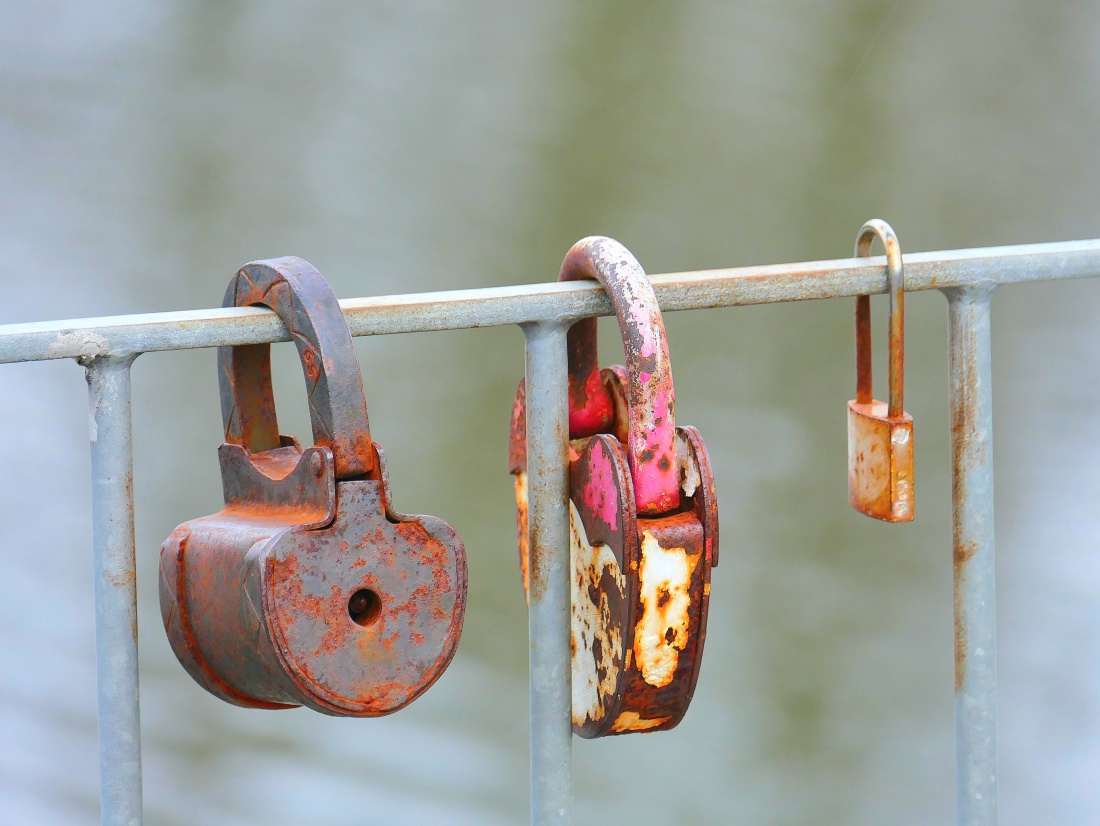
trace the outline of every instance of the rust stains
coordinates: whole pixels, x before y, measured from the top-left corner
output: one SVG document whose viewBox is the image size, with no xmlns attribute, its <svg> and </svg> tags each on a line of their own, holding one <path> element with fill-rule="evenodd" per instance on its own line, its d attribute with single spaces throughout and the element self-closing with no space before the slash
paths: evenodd
<svg viewBox="0 0 1100 826">
<path fill-rule="evenodd" d="M 967 565 L 978 551 L 978 544 L 974 542 L 959 542 L 957 537 L 953 553 L 954 606 L 955 688 L 956 695 L 962 690 L 967 668 L 968 638 L 964 618 L 960 609 L 962 603 L 960 592 L 965 583 Z"/>
<path fill-rule="evenodd" d="M 619 323 L 630 380 L 627 387 L 628 403 L 625 442 L 639 514 L 649 515 L 663 514 L 677 509 L 679 490 L 673 465 L 675 432 L 674 393 L 669 353 L 663 321 L 653 288 L 640 264 L 626 248 L 610 238 L 592 237 L 581 240 L 568 251 L 559 274 L 559 281 L 589 279 L 600 281 L 613 303 Z M 599 395 L 602 423 L 585 421 L 586 429 L 573 431 L 571 436 L 580 437 L 609 431 L 615 406 L 598 375 L 595 319 L 587 319 L 574 325 L 569 334 L 569 359 L 570 387 L 586 387 L 585 399 L 571 399 L 571 417 L 587 415 L 588 393 Z"/>
<path fill-rule="evenodd" d="M 848 405 L 848 451 L 849 503 L 858 511 L 874 518 L 891 522 L 913 521 L 914 516 L 913 487 L 913 420 L 906 412 L 891 418 L 887 403 L 873 400 L 864 404 L 853 399 Z"/>
<path fill-rule="evenodd" d="M 113 587 L 122 590 L 134 590 L 136 587 L 136 569 L 132 568 L 117 574 L 107 573 L 106 577 Z"/>
<path fill-rule="evenodd" d="M 955 694 L 960 693 L 965 682 L 967 663 L 967 654 L 968 638 L 964 623 L 959 611 L 956 608 L 954 620 L 955 677 Z"/>
</svg>

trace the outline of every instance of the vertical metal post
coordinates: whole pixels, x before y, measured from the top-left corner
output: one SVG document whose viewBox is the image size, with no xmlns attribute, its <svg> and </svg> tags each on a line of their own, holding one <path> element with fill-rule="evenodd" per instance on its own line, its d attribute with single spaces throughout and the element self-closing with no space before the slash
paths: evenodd
<svg viewBox="0 0 1100 826">
<path fill-rule="evenodd" d="M 993 287 L 980 287 L 948 291 L 950 327 L 950 418 L 952 447 L 954 550 L 955 680 L 955 707 L 957 762 L 957 822 L 963 826 L 993 826 L 997 820 L 996 782 L 997 768 L 996 729 L 996 633 L 990 305 Z"/>
<path fill-rule="evenodd" d="M 566 326 L 556 323 L 523 324 L 526 343 L 527 459 L 529 494 L 529 609 L 531 752 L 531 822 L 537 826 L 567 826 L 573 822 L 572 768 L 569 533 L 567 462 L 568 458 L 568 392 Z"/>
<path fill-rule="evenodd" d="M 142 813 L 135 548 L 133 509 L 130 366 L 137 354 L 96 357 L 85 362 L 89 391 L 93 523 L 94 589 L 95 594 L 101 819 L 105 826 L 141 826 Z"/>
</svg>

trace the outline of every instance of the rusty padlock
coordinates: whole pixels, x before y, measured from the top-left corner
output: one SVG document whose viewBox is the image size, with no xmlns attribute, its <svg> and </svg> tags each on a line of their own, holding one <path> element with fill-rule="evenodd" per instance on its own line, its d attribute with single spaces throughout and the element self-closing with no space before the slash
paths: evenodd
<svg viewBox="0 0 1100 826">
<path fill-rule="evenodd" d="M 670 729 L 681 720 L 690 703 L 701 663 L 709 600 L 711 569 L 718 562 L 718 520 L 714 485 L 706 448 L 696 428 L 675 425 L 673 383 L 664 326 L 653 289 L 639 263 L 624 246 L 608 238 L 590 237 L 576 243 L 565 258 L 558 280 L 596 279 L 604 286 L 616 310 L 628 365 L 599 370 L 595 318 L 577 322 L 568 333 L 570 435 L 569 462 L 571 559 L 572 711 L 574 732 L 585 738 Z M 528 587 L 525 385 L 521 382 L 513 408 L 508 461 L 515 478 L 521 571 Z"/>
<path fill-rule="evenodd" d="M 913 418 L 903 410 L 904 372 L 904 279 L 902 258 L 897 237 L 890 225 L 878 218 L 865 223 L 857 236 L 855 254 L 859 258 L 869 255 L 873 239 L 876 235 L 882 240 L 886 253 L 890 303 L 889 338 L 889 404 L 873 399 L 872 382 L 870 295 L 857 296 L 856 310 L 857 397 L 848 403 L 848 450 L 849 502 L 857 510 L 866 515 L 889 522 L 913 521 L 914 515 L 914 487 Z"/>
<path fill-rule="evenodd" d="M 315 445 L 303 450 L 295 439 L 279 434 L 272 392 L 268 344 L 218 348 L 225 441 L 219 450 L 225 507 L 220 513 L 182 523 L 168 538 L 161 549 L 160 594 L 163 621 L 176 657 L 199 684 L 228 703 L 255 708 L 286 708 L 303 705 L 333 716 L 378 716 L 401 709 L 426 690 L 446 668 L 456 649 L 464 614 L 467 580 L 464 546 L 454 529 L 436 517 L 399 515 L 390 507 L 390 487 L 382 451 L 370 439 L 360 368 L 352 339 L 335 295 L 317 270 L 301 259 L 290 257 L 249 263 L 231 280 L 223 306 L 265 305 L 278 313 L 297 345 L 306 380 Z"/>
</svg>

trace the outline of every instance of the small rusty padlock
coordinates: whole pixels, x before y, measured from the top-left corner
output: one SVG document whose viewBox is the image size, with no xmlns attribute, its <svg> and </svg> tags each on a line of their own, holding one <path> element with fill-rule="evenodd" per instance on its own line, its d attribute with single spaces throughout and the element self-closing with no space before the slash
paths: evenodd
<svg viewBox="0 0 1100 826">
<path fill-rule="evenodd" d="M 890 303 L 889 338 L 889 404 L 873 399 L 872 384 L 870 295 L 856 297 L 857 397 L 848 403 L 848 448 L 849 502 L 857 510 L 866 515 L 889 522 L 913 521 L 914 515 L 914 489 L 913 419 L 903 408 L 904 372 L 904 279 L 902 258 L 897 237 L 890 225 L 878 218 L 865 223 L 857 236 L 855 254 L 859 258 L 869 255 L 873 239 L 876 235 L 882 240 L 886 253 Z"/>
<path fill-rule="evenodd" d="M 301 259 L 290 257 L 249 263 L 231 280 L 223 306 L 265 305 L 279 313 L 297 346 L 305 375 L 315 445 L 303 450 L 295 439 L 279 434 L 272 391 L 268 344 L 218 348 L 225 443 L 219 449 L 225 508 L 216 514 L 182 523 L 168 538 L 161 549 L 160 594 L 163 620 L 176 657 L 199 684 L 228 703 L 255 708 L 286 708 L 303 705 L 333 716 L 377 716 L 399 710 L 425 691 L 445 670 L 456 649 L 464 614 L 467 580 L 464 546 L 452 527 L 435 517 L 401 515 L 392 510 L 383 453 L 370 439 L 360 368 L 352 339 L 335 295 L 317 270 Z"/>
<path fill-rule="evenodd" d="M 714 485 L 706 448 L 696 428 L 675 425 L 673 383 L 664 326 L 653 289 L 640 265 L 625 247 L 609 238 L 591 237 L 576 243 L 565 258 L 558 280 L 595 279 L 603 285 L 616 309 L 628 365 L 599 370 L 595 318 L 577 322 L 568 333 L 570 435 L 569 462 L 571 562 L 572 715 L 574 732 L 585 738 L 671 729 L 683 718 L 693 694 L 702 657 L 709 600 L 711 569 L 718 562 L 718 520 Z M 521 382 L 513 408 L 509 452 L 510 470 L 515 476 L 520 557 L 525 589 L 528 585 L 526 414 L 525 384 Z"/>
</svg>

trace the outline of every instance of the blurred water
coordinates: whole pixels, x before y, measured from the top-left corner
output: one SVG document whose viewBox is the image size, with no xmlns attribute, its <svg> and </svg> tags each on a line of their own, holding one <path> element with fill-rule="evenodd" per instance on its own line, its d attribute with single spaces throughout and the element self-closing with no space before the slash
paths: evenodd
<svg viewBox="0 0 1100 826">
<path fill-rule="evenodd" d="M 1100 13 L 1082 4 L 993 3 L 586 4 L 204 3 L 12 3 L 0 9 L 0 237 L 5 289 L 0 322 L 213 306 L 241 262 L 291 253 L 316 263 L 342 297 L 551 280 L 567 247 L 582 235 L 604 233 L 623 241 L 651 272 L 845 256 L 863 219 L 888 218 L 908 251 L 1097 236 Z M 952 647 L 945 303 L 934 294 L 909 299 L 907 406 L 918 422 L 918 522 L 901 528 L 876 524 L 845 506 L 844 407 L 852 386 L 850 301 L 679 314 L 668 317 L 682 422 L 698 425 L 709 442 L 721 497 L 723 554 L 715 579 L 706 664 L 690 715 L 673 733 L 575 744 L 578 823 L 924 824 L 953 818 Z M 135 452 L 147 819 L 150 824 L 525 823 L 527 807 L 526 633 L 504 449 L 511 393 L 522 370 L 522 336 L 510 328 L 359 340 L 375 438 L 388 449 L 398 509 L 442 515 L 462 533 L 471 559 L 467 629 L 453 666 L 430 692 L 401 714 L 376 721 L 337 721 L 306 712 L 254 713 L 221 704 L 190 683 L 165 642 L 156 603 L 156 549 L 176 523 L 220 507 L 215 451 L 220 430 L 212 352 L 143 356 L 135 366 Z M 1100 490 L 1091 420 L 1100 401 L 1093 316 L 1100 305 L 1098 284 L 1012 287 L 995 300 L 1003 823 L 1093 824 L 1099 815 L 1100 581 L 1092 500 Z M 66 362 L 0 369 L 0 634 L 0 823 L 95 823 L 98 818 L 85 392 L 80 369 Z M 294 352 L 275 348 L 283 432 L 309 433 Z M 603 325 L 606 361 L 616 352 L 612 325 Z"/>
</svg>

